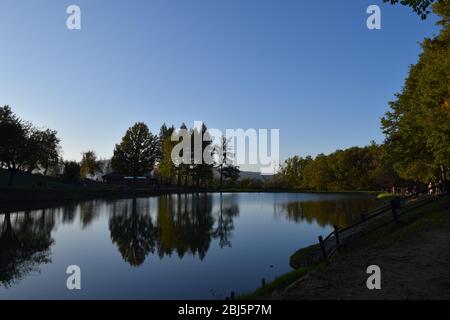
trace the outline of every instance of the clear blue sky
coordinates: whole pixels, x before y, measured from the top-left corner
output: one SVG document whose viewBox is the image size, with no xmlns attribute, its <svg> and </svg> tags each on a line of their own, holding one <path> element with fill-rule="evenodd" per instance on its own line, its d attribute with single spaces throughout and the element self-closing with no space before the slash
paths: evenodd
<svg viewBox="0 0 450 320">
<path fill-rule="evenodd" d="M 384 5 L 381 0 L 310 0 L 177 0 L 40 0 L 1 0 L 0 6 L 0 105 L 8 104 L 23 118 L 37 125 L 57 129 L 61 138 L 65 159 L 80 159 L 82 151 L 94 149 L 100 157 L 110 157 L 114 147 L 129 126 L 138 121 L 145 121 L 153 132 L 158 132 L 162 123 L 193 126 L 193 120 L 203 120 L 211 128 L 280 128 L 281 157 L 332 152 L 336 149 L 382 141 L 379 119 L 388 109 L 387 103 L 401 87 L 410 64 L 415 62 L 420 52 L 419 42 L 437 33 L 434 17 L 423 22 L 408 7 Z M 82 8 L 82 31 L 69 31 L 66 27 L 66 7 L 75 3 Z M 371 31 L 366 28 L 366 8 L 371 4 L 379 4 L 382 10 L 382 31 Z"/>
</svg>

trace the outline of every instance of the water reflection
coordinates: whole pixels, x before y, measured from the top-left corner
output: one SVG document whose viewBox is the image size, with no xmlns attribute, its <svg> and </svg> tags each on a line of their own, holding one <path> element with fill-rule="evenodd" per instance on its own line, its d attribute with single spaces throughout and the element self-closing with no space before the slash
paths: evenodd
<svg viewBox="0 0 450 320">
<path fill-rule="evenodd" d="M 375 207 L 377 201 L 368 199 L 362 199 L 357 197 L 355 198 L 333 200 L 311 201 L 296 201 L 279 204 L 279 209 L 275 212 L 279 215 L 282 214 L 288 219 L 297 223 L 307 222 L 308 224 L 317 223 L 321 226 L 331 226 L 336 225 L 340 227 L 344 227 L 348 226 L 360 218 L 360 214 L 366 212 Z"/>
<path fill-rule="evenodd" d="M 261 195 L 239 194 L 203 194 L 189 194 L 167 195 L 157 197 L 120 200 L 100 200 L 88 201 L 57 208 L 24 212 L 0 214 L 0 284 L 7 288 L 17 284 L 31 273 L 39 272 L 43 265 L 52 262 L 52 251 L 55 241 L 52 237 L 60 226 L 70 226 L 71 230 L 80 230 L 93 233 L 105 226 L 109 232 L 111 242 L 120 254 L 124 262 L 133 267 L 142 266 L 148 258 L 156 264 L 158 259 L 169 259 L 174 256 L 182 259 L 188 255 L 202 262 L 213 245 L 215 250 L 232 247 L 236 222 L 242 227 L 240 232 L 251 236 L 260 236 L 254 230 L 254 218 L 270 216 L 273 211 L 276 216 L 298 224 L 307 223 L 322 226 L 337 225 L 342 227 L 346 226 L 359 217 L 359 213 L 369 209 L 373 205 L 374 201 L 361 197 L 348 197 L 344 199 L 337 197 L 333 200 L 310 201 L 308 196 L 296 195 L 291 198 L 269 194 Z M 273 215 L 265 222 L 264 227 L 270 229 L 273 219 Z M 244 207 L 246 215 L 244 220 L 238 219 Z M 258 211 L 256 204 L 262 206 Z M 96 227 L 89 229 L 97 222 Z"/>
<path fill-rule="evenodd" d="M 180 258 L 187 253 L 198 256 L 201 260 L 203 260 L 209 248 L 211 240 L 212 230 L 214 223 L 212 212 L 213 203 L 211 194 L 196 194 L 192 195 L 162 196 L 159 201 L 158 205 L 157 226 L 159 235 L 158 248 L 158 254 L 161 258 L 165 255 L 171 255 L 175 250 Z"/>
<path fill-rule="evenodd" d="M 156 229 L 153 225 L 148 207 L 145 202 L 140 201 L 139 206 L 136 198 L 131 201 L 122 201 L 114 203 L 111 208 L 111 215 L 109 221 L 109 226 L 112 242 L 116 244 L 124 260 L 132 266 L 140 266 L 145 260 L 148 254 L 154 252 L 157 235 Z"/>
<path fill-rule="evenodd" d="M 54 242 L 51 236 L 51 232 L 54 227 L 54 221 L 51 212 L 43 210 L 38 214 L 28 212 L 17 214 L 6 213 L 1 217 L 0 238 L 0 282 L 4 287 L 9 287 L 17 283 L 31 272 L 39 272 L 39 265 L 51 262 L 50 253 L 50 248 Z"/>
<path fill-rule="evenodd" d="M 219 239 L 219 246 L 222 248 L 226 246 L 231 248 L 231 235 L 234 228 L 234 218 L 239 215 L 239 208 L 236 199 L 235 195 L 228 197 L 224 202 L 222 193 L 220 196 L 220 209 L 218 210 L 217 225 L 213 233 L 213 237 Z"/>
</svg>

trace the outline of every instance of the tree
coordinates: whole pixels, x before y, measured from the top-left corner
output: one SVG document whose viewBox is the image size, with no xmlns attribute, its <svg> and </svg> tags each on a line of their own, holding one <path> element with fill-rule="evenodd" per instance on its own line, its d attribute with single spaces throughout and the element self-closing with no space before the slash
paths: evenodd
<svg viewBox="0 0 450 320">
<path fill-rule="evenodd" d="M 240 171 L 239 167 L 232 165 L 225 165 L 221 170 L 223 178 L 225 178 L 225 180 L 229 180 L 234 183 L 235 182 L 239 179 L 240 175 Z"/>
<path fill-rule="evenodd" d="M 387 189 L 393 186 L 406 183 L 396 174 L 385 146 L 372 142 L 369 146 L 363 147 L 354 147 L 343 150 L 338 150 L 328 155 L 319 154 L 315 159 L 309 156 L 305 158 L 297 156 L 287 159 L 271 183 L 280 186 L 306 190 L 310 189 L 323 190 L 376 190 Z"/>
<path fill-rule="evenodd" d="M 176 142 L 171 140 L 172 134 L 175 130 L 173 126 L 168 128 L 164 123 L 160 130 L 159 141 L 159 156 L 158 173 L 162 178 L 168 180 L 170 183 L 176 174 L 176 169 L 175 165 L 172 160 L 171 155 L 172 150 L 176 143 Z"/>
<path fill-rule="evenodd" d="M 430 13 L 430 8 L 434 1 L 436 0 L 383 0 L 384 3 L 388 2 L 392 4 L 396 4 L 399 3 L 403 5 L 411 7 L 417 14 L 421 16 L 422 19 L 426 19 L 427 17 Z M 444 2 L 447 0 L 438 0 L 436 2 Z"/>
<path fill-rule="evenodd" d="M 224 136 L 222 136 L 221 139 L 218 157 L 220 158 L 218 162 L 219 166 L 220 182 L 220 188 L 223 184 L 223 178 L 228 179 L 234 182 L 239 178 L 240 174 L 239 167 L 233 165 L 233 154 L 231 149 L 229 145 L 229 140 Z"/>
<path fill-rule="evenodd" d="M 208 180 L 210 180 L 213 176 L 212 167 L 213 169 L 214 164 L 206 163 L 204 158 L 205 150 L 208 154 L 208 149 L 213 150 L 209 148 L 211 148 L 213 143 L 207 129 L 206 125 L 202 124 L 201 128 L 197 128 L 193 129 L 191 136 L 192 141 L 191 154 L 191 170 L 192 177 L 198 187 L 202 183 L 204 184 Z M 201 157 L 202 155 L 201 163 L 195 163 L 194 152 L 195 154 L 195 145 L 194 141 L 201 141 Z"/>
<path fill-rule="evenodd" d="M 26 170 L 31 172 L 40 166 L 44 169 L 46 175 L 49 168 L 57 164 L 59 155 L 59 144 L 60 140 L 56 137 L 57 132 L 49 129 L 43 130 L 39 130 L 33 127 L 31 123 L 22 120 L 14 114 L 9 106 L 4 106 L 0 111 L 0 167 L 6 167 L 10 172 L 9 186 L 12 186 L 15 173 L 19 170 Z"/>
<path fill-rule="evenodd" d="M 396 169 L 402 177 L 427 182 L 431 179 L 444 179 L 450 167 L 450 101 L 449 97 L 450 83 L 450 0 L 443 0 L 434 5 L 434 12 L 442 17 L 439 23 L 442 27 L 440 34 L 432 39 L 425 39 L 422 44 L 423 52 L 420 56 L 417 64 L 411 66 L 402 92 L 396 95 L 396 100 L 390 103 L 391 110 L 382 119 L 382 127 L 386 137 L 386 144 Z"/>
<path fill-rule="evenodd" d="M 166 138 L 172 134 L 173 130 L 173 126 L 170 128 L 169 129 L 165 123 L 164 122 L 160 129 L 158 140 L 158 156 L 157 160 L 160 162 L 163 156 L 163 143 Z"/>
<path fill-rule="evenodd" d="M 26 154 L 24 166 L 29 174 L 34 170 L 38 168 L 39 164 L 40 157 L 42 153 L 41 150 L 41 131 L 34 128 L 32 128 L 28 137 L 27 142 Z"/>
<path fill-rule="evenodd" d="M 175 165 L 177 174 L 177 184 L 181 186 L 181 181 L 184 177 L 184 185 L 187 186 L 188 182 L 189 176 L 191 176 L 191 169 L 190 164 L 182 162 Z M 188 130 L 186 124 L 182 123 L 181 127 L 180 125 L 180 130 Z M 182 150 L 179 155 L 180 157 L 184 157 L 184 151 Z"/>
<path fill-rule="evenodd" d="M 41 130 L 35 128 L 31 128 L 27 141 L 26 162 L 25 164 L 27 171 L 31 173 L 35 169 L 41 167 L 44 171 L 44 175 L 47 175 L 49 168 L 56 166 L 59 160 L 60 147 L 59 145 L 60 141 L 57 136 L 57 132 L 49 129 Z"/>
<path fill-rule="evenodd" d="M 134 126 L 128 129 L 120 144 L 115 146 L 114 154 L 111 160 L 112 167 L 117 171 L 136 177 L 153 170 L 153 168 L 158 156 L 158 137 L 152 134 L 146 124 L 142 123 L 136 123 Z"/>
<path fill-rule="evenodd" d="M 64 163 L 64 167 L 63 176 L 66 181 L 72 182 L 76 182 L 80 180 L 80 164 L 74 161 L 67 161 L 65 162 Z"/>
<path fill-rule="evenodd" d="M 26 161 L 28 153 L 28 139 L 31 128 L 30 124 L 23 121 L 14 114 L 9 106 L 5 106 L 0 109 L 0 165 L 8 169 L 10 173 L 9 183 L 7 184 L 11 187 L 13 185 L 13 181 L 16 171 L 23 167 Z"/>
<path fill-rule="evenodd" d="M 85 178 L 88 175 L 96 175 L 94 174 L 100 171 L 101 171 L 101 165 L 99 161 L 98 162 L 97 157 L 94 151 L 87 151 L 82 154 L 81 167 L 80 171 L 81 177 Z"/>
<path fill-rule="evenodd" d="M 39 132 L 40 139 L 39 158 L 38 164 L 42 167 L 44 171 L 44 175 L 48 174 L 49 169 L 58 165 L 60 152 L 60 140 L 57 136 L 57 131 L 48 129 Z"/>
</svg>

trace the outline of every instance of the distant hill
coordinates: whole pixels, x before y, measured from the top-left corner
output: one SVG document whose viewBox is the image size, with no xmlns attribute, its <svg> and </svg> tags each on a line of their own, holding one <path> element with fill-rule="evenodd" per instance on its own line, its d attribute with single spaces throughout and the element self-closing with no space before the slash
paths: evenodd
<svg viewBox="0 0 450 320">
<path fill-rule="evenodd" d="M 249 171 L 241 171 L 240 174 L 239 180 L 248 179 L 250 179 L 260 181 L 270 181 L 273 177 L 273 175 L 264 175 L 259 172 Z M 216 177 L 216 178 L 220 176 L 219 170 L 218 168 L 214 168 L 214 177 Z"/>
<path fill-rule="evenodd" d="M 241 171 L 240 176 L 240 180 L 245 179 L 252 179 L 260 181 L 270 181 L 273 177 L 273 175 L 264 175 L 259 172 L 243 171 Z"/>
</svg>

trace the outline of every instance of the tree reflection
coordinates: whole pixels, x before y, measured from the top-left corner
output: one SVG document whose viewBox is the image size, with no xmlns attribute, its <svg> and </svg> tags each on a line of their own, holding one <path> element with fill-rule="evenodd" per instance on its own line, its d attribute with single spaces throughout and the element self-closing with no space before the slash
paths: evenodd
<svg viewBox="0 0 450 320">
<path fill-rule="evenodd" d="M 83 229 L 87 228 L 90 224 L 99 217 L 101 210 L 100 212 L 99 205 L 99 201 L 93 200 L 94 201 L 89 201 L 81 202 L 79 206 L 80 210 L 80 216 L 81 224 Z"/>
<path fill-rule="evenodd" d="M 65 205 L 62 209 L 62 217 L 61 219 L 62 223 L 67 224 L 72 224 L 77 214 L 77 209 L 78 205 L 72 203 Z"/>
<path fill-rule="evenodd" d="M 355 221 L 360 218 L 360 214 L 368 211 L 374 207 L 375 201 L 371 199 L 352 198 L 352 199 L 325 201 L 303 201 L 284 203 L 280 205 L 281 211 L 288 219 L 298 223 L 303 222 L 311 223 L 316 222 L 321 226 L 336 225 L 340 227 L 344 227 L 348 226 Z"/>
<path fill-rule="evenodd" d="M 109 227 L 112 241 L 117 245 L 124 260 L 132 266 L 140 266 L 144 262 L 146 257 L 150 252 L 154 253 L 156 235 L 149 209 L 142 203 L 134 199 L 131 201 L 124 201 L 116 202 L 112 207 L 112 213 L 109 222 Z"/>
<path fill-rule="evenodd" d="M 180 258 L 187 253 L 194 255 L 198 254 L 201 261 L 205 256 L 210 246 L 212 229 L 214 222 L 212 215 L 212 196 L 209 194 L 194 194 L 189 196 L 186 194 L 173 196 L 168 195 L 159 197 L 157 219 L 157 223 L 159 232 L 158 251 L 158 256 L 171 255 L 175 250 Z"/>
<path fill-rule="evenodd" d="M 220 196 L 220 203 L 217 215 L 217 225 L 213 216 L 213 196 L 209 194 L 196 194 L 163 195 L 159 197 L 154 218 L 155 225 L 152 224 L 152 217 L 148 199 L 144 199 L 139 202 L 134 199 L 130 208 L 129 201 L 114 202 L 110 204 L 112 213 L 109 224 L 112 239 L 117 245 L 125 261 L 135 266 L 141 265 L 149 253 L 153 253 L 155 249 L 159 257 L 170 256 L 175 253 L 182 259 L 186 254 L 197 256 L 202 261 L 210 247 L 212 239 L 218 239 L 219 247 L 231 246 L 231 232 L 234 228 L 233 220 L 239 213 L 239 209 L 233 196 L 225 197 Z"/>
<path fill-rule="evenodd" d="M 54 241 L 51 236 L 51 231 L 54 226 L 53 212 L 47 212 L 43 209 L 39 216 L 36 212 L 32 215 L 28 212 L 16 214 L 7 213 L 2 216 L 3 220 L 0 220 L 0 282 L 4 287 L 9 287 L 18 282 L 31 272 L 39 272 L 39 266 L 43 263 L 47 263 L 51 262 L 50 255 L 50 248 Z"/>
<path fill-rule="evenodd" d="M 220 193 L 220 205 L 217 222 L 217 226 L 213 233 L 214 238 L 219 238 L 219 246 L 222 248 L 226 246 L 231 248 L 231 233 L 234 229 L 234 219 L 239 213 L 239 208 L 236 202 L 234 202 L 235 195 L 231 195 L 230 199 L 223 199 L 222 193 Z"/>
</svg>

